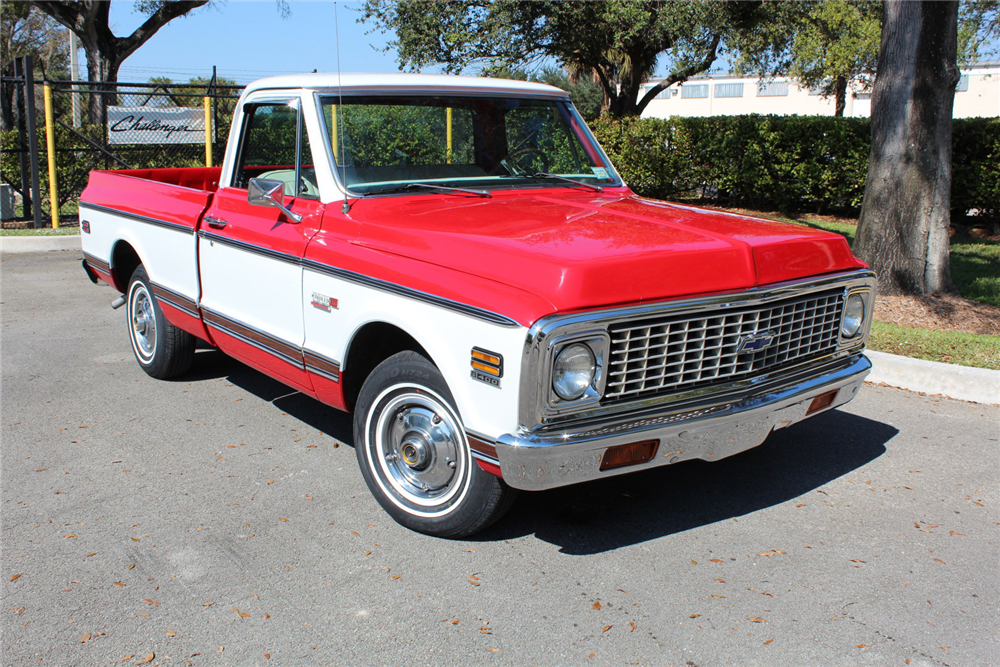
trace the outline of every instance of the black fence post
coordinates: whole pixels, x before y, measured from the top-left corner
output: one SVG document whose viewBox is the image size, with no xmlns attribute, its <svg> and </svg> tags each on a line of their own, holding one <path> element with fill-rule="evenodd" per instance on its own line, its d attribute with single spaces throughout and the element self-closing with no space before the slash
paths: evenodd
<svg viewBox="0 0 1000 667">
<path fill-rule="evenodd" d="M 13 85 L 15 91 L 14 108 L 18 133 L 20 177 L 21 183 L 20 191 L 22 195 L 22 219 L 32 218 L 33 202 L 33 195 L 31 191 L 31 173 L 29 163 L 29 144 L 26 123 L 26 87 L 24 78 L 23 63 L 22 58 L 16 58 L 14 62 L 14 72 L 16 81 Z"/>
<path fill-rule="evenodd" d="M 25 100 L 26 130 L 28 134 L 31 177 L 31 196 L 34 228 L 38 229 L 43 227 L 41 204 L 41 191 L 39 173 L 39 154 L 37 138 L 33 72 L 33 57 L 29 55 L 22 57 L 22 66 L 24 82 Z"/>
</svg>

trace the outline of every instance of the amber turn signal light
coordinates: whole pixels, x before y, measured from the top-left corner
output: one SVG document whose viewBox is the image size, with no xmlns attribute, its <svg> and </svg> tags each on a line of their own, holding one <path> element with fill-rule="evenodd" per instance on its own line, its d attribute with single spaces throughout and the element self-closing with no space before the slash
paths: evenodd
<svg viewBox="0 0 1000 667">
<path fill-rule="evenodd" d="M 610 447 L 605 451 L 600 467 L 601 471 L 645 463 L 653 459 L 658 448 L 659 440 L 649 440 Z"/>
<path fill-rule="evenodd" d="M 807 410 L 806 415 L 809 415 L 817 411 L 827 408 L 834 402 L 839 390 L 834 390 L 820 395 L 814 398 Z"/>
</svg>

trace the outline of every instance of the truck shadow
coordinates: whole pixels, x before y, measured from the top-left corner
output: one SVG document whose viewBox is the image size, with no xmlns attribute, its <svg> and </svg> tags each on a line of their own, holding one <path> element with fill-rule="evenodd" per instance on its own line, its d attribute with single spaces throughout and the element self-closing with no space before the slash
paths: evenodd
<svg viewBox="0 0 1000 667">
<path fill-rule="evenodd" d="M 353 446 L 352 416 L 323 404 L 315 399 L 287 386 L 215 349 L 201 349 L 196 354 L 196 360 L 191 372 L 177 380 L 186 382 L 224 379 L 321 432 L 342 443 Z"/>
<path fill-rule="evenodd" d="M 505 519 L 472 539 L 492 541 L 532 534 L 559 547 L 562 554 L 583 555 L 599 553 L 740 517 L 793 500 L 873 461 L 886 451 L 885 444 L 899 432 L 893 426 L 836 410 L 783 430 L 774 432 L 763 445 L 718 462 L 693 461 L 548 491 L 522 494 Z"/>
<path fill-rule="evenodd" d="M 899 432 L 895 427 L 836 409 L 789 428 L 774 432 L 762 446 L 717 462 L 693 461 L 547 491 L 521 493 L 511 511 L 494 526 L 470 538 L 474 541 L 496 541 L 534 534 L 537 538 L 558 546 L 561 552 L 572 555 L 595 554 L 744 516 L 800 497 L 875 460 L 886 451 L 885 444 Z M 198 354 L 198 364 L 185 381 L 223 378 L 339 442 L 353 447 L 352 416 L 324 405 L 219 352 L 206 350 Z"/>
</svg>

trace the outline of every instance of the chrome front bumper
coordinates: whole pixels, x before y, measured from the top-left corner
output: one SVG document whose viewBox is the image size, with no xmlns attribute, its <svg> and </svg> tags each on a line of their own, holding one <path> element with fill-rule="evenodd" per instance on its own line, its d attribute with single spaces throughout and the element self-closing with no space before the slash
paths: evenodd
<svg viewBox="0 0 1000 667">
<path fill-rule="evenodd" d="M 860 353 L 809 376 L 790 379 L 787 383 L 749 389 L 736 396 L 717 398 L 713 403 L 682 407 L 670 406 L 651 413 L 619 417 L 616 421 L 569 430 L 501 436 L 496 443 L 497 456 L 504 480 L 513 487 L 526 490 L 542 490 L 693 459 L 718 460 L 760 445 L 773 430 L 783 428 L 803 420 L 813 398 L 837 389 L 837 394 L 830 405 L 807 416 L 812 416 L 846 403 L 855 397 L 871 367 L 870 361 Z M 653 459 L 642 464 L 602 471 L 599 466 L 608 447 L 658 438 L 659 446 Z"/>
</svg>

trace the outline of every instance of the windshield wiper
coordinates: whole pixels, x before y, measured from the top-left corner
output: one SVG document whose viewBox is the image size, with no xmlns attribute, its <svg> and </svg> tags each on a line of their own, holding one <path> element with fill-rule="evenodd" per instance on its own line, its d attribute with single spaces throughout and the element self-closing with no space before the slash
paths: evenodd
<svg viewBox="0 0 1000 667">
<path fill-rule="evenodd" d="M 405 185 L 392 187 L 373 191 L 362 194 L 361 196 L 368 196 L 403 192 L 421 188 L 436 190 L 464 193 L 486 198 L 492 198 L 492 194 L 487 191 L 468 188 L 459 188 L 426 183 L 413 182 Z"/>
<path fill-rule="evenodd" d="M 503 178 L 521 178 L 537 180 L 548 179 L 561 181 L 589 189 L 596 192 L 603 192 L 603 188 L 599 186 L 572 179 L 562 176 L 545 172 L 537 172 L 533 174 L 509 175 L 502 175 Z"/>
</svg>

